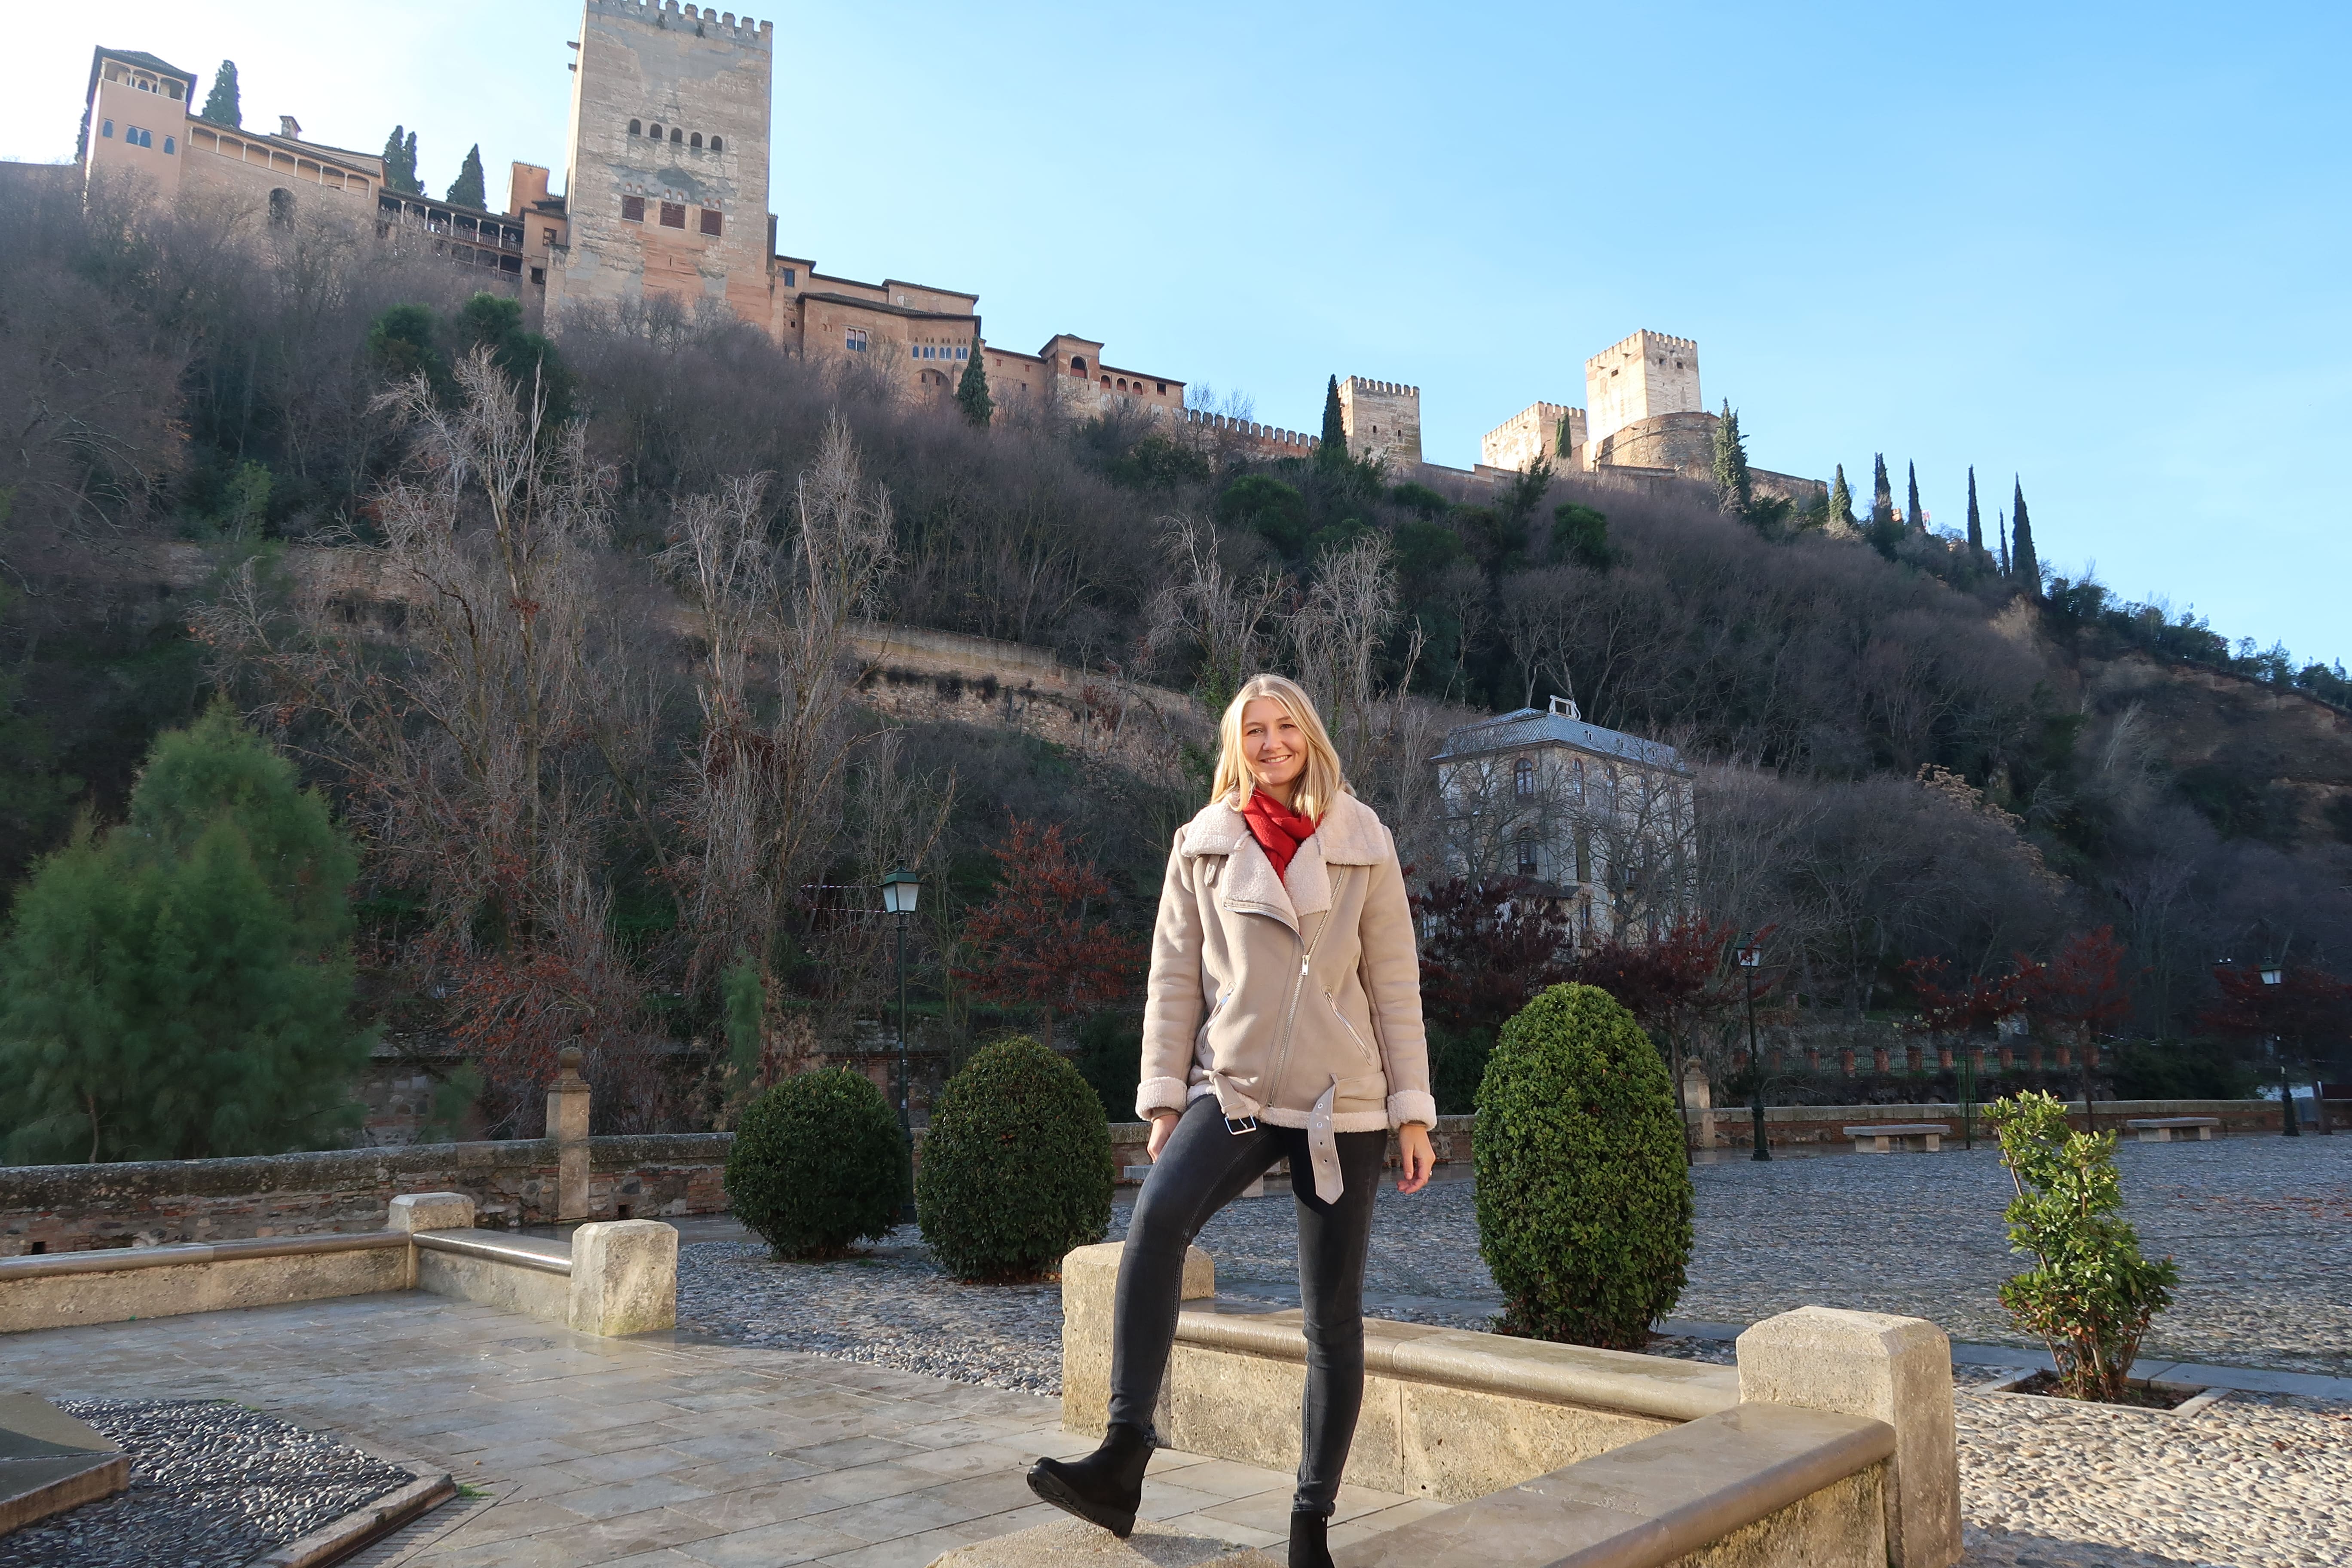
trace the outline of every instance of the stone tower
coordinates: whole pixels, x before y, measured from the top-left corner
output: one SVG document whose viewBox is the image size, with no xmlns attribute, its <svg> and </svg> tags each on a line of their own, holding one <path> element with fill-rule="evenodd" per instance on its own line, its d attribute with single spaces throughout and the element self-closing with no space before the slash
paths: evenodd
<svg viewBox="0 0 2352 1568">
<path fill-rule="evenodd" d="M 1340 382 L 1339 390 L 1343 425 L 1350 455 L 1360 458 L 1381 458 L 1394 462 L 1419 463 L 1423 458 L 1418 387 L 1351 376 Z"/>
<path fill-rule="evenodd" d="M 768 181 L 774 25 L 671 0 L 584 0 L 571 117 L 567 243 L 551 260 L 546 312 L 551 330 L 559 330 L 564 310 L 613 305 L 666 294 L 690 309 L 703 300 L 723 302 L 744 319 L 768 328 L 771 315 Z"/>
<path fill-rule="evenodd" d="M 1664 415 L 1704 413 L 1696 342 L 1643 330 L 1586 361 L 1587 439 L 1597 449 L 1621 428 Z"/>
</svg>

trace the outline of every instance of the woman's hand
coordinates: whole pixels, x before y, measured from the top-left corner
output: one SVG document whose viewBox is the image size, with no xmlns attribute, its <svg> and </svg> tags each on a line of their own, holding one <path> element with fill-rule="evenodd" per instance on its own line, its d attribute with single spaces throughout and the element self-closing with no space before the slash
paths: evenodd
<svg viewBox="0 0 2352 1568">
<path fill-rule="evenodd" d="M 1147 1144 L 1148 1157 L 1155 1163 L 1169 1141 L 1179 1121 L 1179 1113 L 1173 1110 L 1160 1110 L 1154 1112 Z"/>
<path fill-rule="evenodd" d="M 1398 1184 L 1398 1192 L 1408 1194 L 1423 1190 L 1432 1174 L 1436 1162 L 1428 1127 L 1421 1123 L 1407 1123 L 1400 1128 L 1398 1134 L 1401 1175 Z"/>
</svg>

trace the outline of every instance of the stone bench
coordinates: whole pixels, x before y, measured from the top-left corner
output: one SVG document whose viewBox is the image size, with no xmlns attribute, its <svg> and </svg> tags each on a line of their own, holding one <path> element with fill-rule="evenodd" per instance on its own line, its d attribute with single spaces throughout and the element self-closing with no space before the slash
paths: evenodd
<svg viewBox="0 0 2352 1568">
<path fill-rule="evenodd" d="M 2199 1141 L 2210 1141 L 2221 1124 L 2219 1117 L 2184 1116 L 2127 1120 L 2126 1126 L 2137 1134 L 2140 1142 L 2170 1142 L 2176 1131 L 2185 1133 L 2193 1130 Z"/>
<path fill-rule="evenodd" d="M 1843 1134 L 1853 1140 L 1854 1153 L 1892 1152 L 1905 1138 L 1921 1138 L 1926 1152 L 1939 1152 L 1941 1141 L 1951 1131 L 1947 1123 L 1883 1123 L 1843 1127 Z"/>
<path fill-rule="evenodd" d="M 1922 1320 L 1805 1307 L 1755 1324 L 1739 1337 L 1738 1367 L 1368 1319 L 1364 1413 L 1342 1476 L 1345 1482 L 1455 1506 L 1339 1554 L 1347 1565 L 1556 1563 L 1644 1568 L 1686 1560 L 1692 1568 L 1948 1568 L 1959 1556 L 1958 1475 L 1948 1341 Z M 1214 1305 L 1214 1261 L 1196 1247 L 1188 1252 L 1175 1343 L 1152 1424 L 1176 1450 L 1286 1470 L 1297 1467 L 1306 1346 L 1297 1310 L 1255 1311 Z M 1096 1436 L 1107 1424 L 1112 1302 L 1120 1245 L 1076 1248 L 1063 1259 L 1063 1426 Z M 1049 1527 L 1003 1539 L 986 1563 L 1056 1564 L 1097 1560 L 1064 1554 Z M 1407 1531 L 1433 1531 L 1409 1547 Z"/>
<path fill-rule="evenodd" d="M 107 1322 L 413 1289 L 491 1304 L 594 1335 L 623 1335 L 675 1326 L 677 1232 L 661 1222 L 635 1220 L 581 1225 L 568 1242 L 473 1228 L 475 1203 L 463 1194 L 404 1194 L 392 1200 L 385 1230 L 23 1256 L 0 1260 L 0 1332 Z"/>
</svg>

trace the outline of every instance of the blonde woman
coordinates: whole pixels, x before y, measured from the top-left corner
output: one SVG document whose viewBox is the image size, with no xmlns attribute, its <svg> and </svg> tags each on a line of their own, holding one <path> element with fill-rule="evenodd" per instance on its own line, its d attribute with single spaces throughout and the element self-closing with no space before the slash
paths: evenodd
<svg viewBox="0 0 2352 1568">
<path fill-rule="evenodd" d="M 1325 728 L 1302 688 L 1277 675 L 1246 681 L 1223 715 L 1212 800 L 1176 837 L 1165 876 L 1149 979 L 1138 1115 L 1150 1120 L 1152 1168 L 1137 1201 L 1117 1281 L 1108 1432 L 1097 1452 L 1077 1461 L 1038 1460 L 1028 1479 L 1039 1497 L 1123 1537 L 1131 1531 L 1153 1436 L 1150 1421 L 1173 1339 L 1186 1247 L 1219 1209 L 1286 1155 L 1296 1200 L 1307 1379 L 1289 1551 L 1290 1568 L 1329 1568 L 1326 1532 L 1362 1400 L 1362 1286 L 1377 1184 L 1389 1131 L 1399 1134 L 1402 1193 L 1420 1191 L 1435 1163 L 1428 1131 L 1433 1121 L 1412 921 L 1391 835 L 1350 790 Z"/>
</svg>

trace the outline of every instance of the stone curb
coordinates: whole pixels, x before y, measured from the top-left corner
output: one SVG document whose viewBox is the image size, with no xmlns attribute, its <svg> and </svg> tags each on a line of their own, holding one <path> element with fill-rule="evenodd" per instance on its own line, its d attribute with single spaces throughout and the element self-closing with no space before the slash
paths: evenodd
<svg viewBox="0 0 2352 1568">
<path fill-rule="evenodd" d="M 374 1502 L 339 1518 L 318 1530 L 252 1560 L 246 1568 L 326 1568 L 457 1496 L 458 1489 L 450 1475 L 424 1463 L 411 1462 L 406 1467 L 417 1479 Z"/>
</svg>

